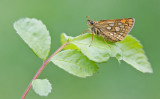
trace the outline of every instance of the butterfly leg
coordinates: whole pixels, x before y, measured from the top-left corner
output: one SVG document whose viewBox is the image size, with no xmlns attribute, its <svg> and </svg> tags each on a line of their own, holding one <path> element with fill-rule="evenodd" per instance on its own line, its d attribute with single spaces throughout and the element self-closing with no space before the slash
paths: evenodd
<svg viewBox="0 0 160 99">
<path fill-rule="evenodd" d="M 88 31 L 90 31 L 90 28 L 88 28 L 83 32 L 80 34 L 82 35 Z"/>
<path fill-rule="evenodd" d="M 92 39 L 90 45 L 91 46 L 93 40 L 93 36 L 94 34 L 99 35 L 100 32 L 98 28 L 96 28 L 92 27 L 90 30 L 92 33 Z"/>
<path fill-rule="evenodd" d="M 104 37 L 102 37 L 105 43 L 111 48 L 110 46 L 106 41 Z"/>
<path fill-rule="evenodd" d="M 89 46 L 90 47 L 92 43 L 93 39 L 93 31 L 92 34 L 92 39 Z"/>
</svg>

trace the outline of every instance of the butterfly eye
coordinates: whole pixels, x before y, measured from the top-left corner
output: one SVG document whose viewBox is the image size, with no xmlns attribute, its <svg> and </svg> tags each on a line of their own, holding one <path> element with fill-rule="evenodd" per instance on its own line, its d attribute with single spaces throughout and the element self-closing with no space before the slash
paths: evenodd
<svg viewBox="0 0 160 99">
<path fill-rule="evenodd" d="M 90 21 L 90 24 L 93 25 L 95 23 L 92 21 Z"/>
</svg>

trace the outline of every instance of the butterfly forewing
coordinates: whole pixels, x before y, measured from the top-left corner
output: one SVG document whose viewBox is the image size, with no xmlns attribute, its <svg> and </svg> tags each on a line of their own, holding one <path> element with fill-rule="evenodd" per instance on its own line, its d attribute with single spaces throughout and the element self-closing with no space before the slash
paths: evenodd
<svg viewBox="0 0 160 99">
<path fill-rule="evenodd" d="M 131 30 L 134 24 L 134 18 L 125 18 L 123 19 L 107 20 L 105 20 L 97 21 L 95 25 L 94 26 L 94 27 L 99 29 L 100 30 L 100 34 L 99 35 L 108 40 L 112 42 L 115 42 L 123 40 L 126 36 Z"/>
</svg>

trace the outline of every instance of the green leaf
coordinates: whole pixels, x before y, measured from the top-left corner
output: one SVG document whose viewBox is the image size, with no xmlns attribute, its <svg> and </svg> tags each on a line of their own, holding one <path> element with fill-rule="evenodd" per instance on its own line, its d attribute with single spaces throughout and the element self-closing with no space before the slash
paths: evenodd
<svg viewBox="0 0 160 99">
<path fill-rule="evenodd" d="M 130 35 L 128 35 L 123 41 L 119 42 L 116 43 L 122 51 L 123 56 L 123 60 L 134 67 L 135 68 L 140 71 L 144 73 L 152 73 L 153 71 L 151 67 L 151 64 L 149 63 L 147 58 L 142 48 L 143 48 L 139 41 L 137 39 Z"/>
<path fill-rule="evenodd" d="M 17 32 L 20 36 L 33 51 L 37 56 L 44 60 L 46 59 L 50 51 L 51 39 L 51 38 L 47 29 L 45 25 L 39 20 L 32 18 L 33 19 L 28 18 L 24 18 L 19 20 L 14 23 L 14 27 Z"/>
<path fill-rule="evenodd" d="M 48 96 L 49 93 L 51 93 L 52 88 L 50 83 L 49 80 L 45 79 L 35 79 L 37 80 L 33 80 L 32 83 L 32 87 L 35 92 L 36 93 L 41 96 Z"/>
<path fill-rule="evenodd" d="M 91 43 L 92 38 L 92 34 L 85 34 L 80 36 L 74 37 L 67 36 L 66 34 L 61 34 L 65 36 L 65 38 L 61 38 L 61 39 L 65 39 L 70 41 L 70 44 L 75 45 L 79 48 L 76 49 L 80 49 L 81 52 L 91 60 L 95 61 L 96 62 L 103 62 L 107 61 L 110 57 L 114 57 L 119 60 L 117 61 L 123 60 L 134 67 L 135 68 L 140 71 L 144 73 L 153 73 L 152 68 L 143 50 L 142 46 L 139 42 L 139 41 L 135 39 L 135 38 L 130 35 L 127 36 L 123 41 L 115 43 L 113 43 L 106 41 L 109 44 L 106 44 L 102 38 L 95 35 L 93 35 L 93 40 Z M 69 46 L 68 45 L 68 49 L 74 49 L 77 47 Z M 67 39 L 70 38 L 72 39 Z M 107 46 L 109 45 L 110 47 Z"/>
<path fill-rule="evenodd" d="M 66 34 L 61 34 L 65 36 L 65 40 L 66 39 L 71 38 L 73 39 L 69 39 L 70 43 L 72 46 L 67 46 L 69 50 L 70 47 L 70 49 L 74 49 L 77 47 L 73 47 L 73 45 L 75 45 L 80 49 L 83 54 L 87 56 L 90 60 L 92 60 L 96 62 L 103 62 L 107 61 L 110 57 L 116 57 L 118 55 L 121 55 L 121 51 L 120 49 L 116 47 L 114 43 L 109 43 L 111 42 L 105 41 L 109 44 L 107 45 L 102 38 L 95 35 L 93 35 L 93 41 L 92 38 L 92 34 L 87 34 L 75 37 L 76 38 L 70 37 L 68 36 L 67 38 Z M 121 58 L 119 57 L 121 56 L 117 57 L 119 59 Z M 63 39 L 64 39 L 64 38 L 60 38 Z"/>
<path fill-rule="evenodd" d="M 65 50 L 61 52 L 60 52 L 54 56 L 51 60 L 51 61 L 59 67 L 70 73 L 79 77 L 83 77 L 84 78 L 88 76 L 92 76 L 94 72 L 95 73 L 96 72 L 98 68 L 96 64 L 94 63 L 96 62 L 91 61 L 79 51 L 73 50 L 68 49 L 70 50 Z"/>
</svg>

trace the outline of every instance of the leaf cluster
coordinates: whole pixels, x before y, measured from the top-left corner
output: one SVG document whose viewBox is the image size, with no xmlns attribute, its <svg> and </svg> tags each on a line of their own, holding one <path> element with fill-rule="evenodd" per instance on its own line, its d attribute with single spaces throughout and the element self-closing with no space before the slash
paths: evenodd
<svg viewBox="0 0 160 99">
<path fill-rule="evenodd" d="M 152 73 L 152 69 L 150 64 L 145 54 L 142 46 L 138 40 L 134 37 L 130 35 L 127 36 L 123 41 L 115 43 L 113 43 L 106 41 L 109 44 L 107 45 L 102 38 L 96 35 L 93 35 L 89 33 L 75 37 L 67 36 L 64 32 L 61 36 L 61 41 L 62 45 L 69 41 L 69 45 L 65 46 L 64 50 L 58 53 L 53 57 L 52 57 L 50 61 L 67 72 L 79 77 L 85 78 L 86 77 L 91 76 L 98 71 L 98 68 L 97 63 L 108 62 L 109 58 L 113 57 L 117 59 L 120 64 L 120 61 L 124 61 L 132 66 L 136 69 L 144 73 Z M 44 61 L 46 60 L 49 54 L 51 46 L 51 38 L 49 34 L 49 32 L 44 24 L 39 20 L 32 18 L 33 19 L 28 18 L 24 18 L 19 20 L 14 23 L 14 27 L 18 34 L 33 51 L 38 57 Z M 48 80 L 44 79 L 46 80 L 36 80 L 32 82 L 33 88 L 35 92 L 42 96 L 47 96 L 51 89 L 51 85 Z M 92 35 L 93 37 L 93 42 L 92 39 Z"/>
</svg>

